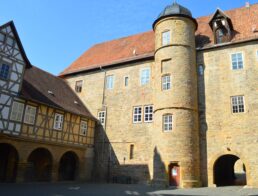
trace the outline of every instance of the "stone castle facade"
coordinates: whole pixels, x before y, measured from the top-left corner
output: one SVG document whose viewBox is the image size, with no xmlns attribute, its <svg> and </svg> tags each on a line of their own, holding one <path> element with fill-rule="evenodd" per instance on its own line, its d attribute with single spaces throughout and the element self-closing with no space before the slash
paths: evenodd
<svg viewBox="0 0 258 196">
<path fill-rule="evenodd" d="M 95 45 L 88 50 L 69 67 L 61 73 L 60 77 L 65 78 L 81 99 L 88 107 L 92 114 L 99 118 L 100 123 L 96 132 L 96 142 L 95 165 L 94 178 L 117 182 L 140 182 L 184 187 L 238 185 L 243 184 L 250 186 L 258 187 L 258 112 L 258 23 L 258 4 L 252 5 L 248 4 L 244 7 L 223 12 L 220 8 L 212 15 L 194 19 L 190 11 L 177 3 L 174 3 L 165 8 L 153 24 L 153 31 L 139 34 Z"/>
</svg>

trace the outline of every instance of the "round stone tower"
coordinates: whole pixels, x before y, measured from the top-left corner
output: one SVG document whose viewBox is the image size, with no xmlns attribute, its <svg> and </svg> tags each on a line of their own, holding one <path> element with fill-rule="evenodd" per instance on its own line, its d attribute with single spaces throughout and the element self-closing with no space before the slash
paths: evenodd
<svg viewBox="0 0 258 196">
<path fill-rule="evenodd" d="M 198 112 L 197 87 L 196 55 L 195 40 L 195 32 L 197 28 L 197 23 L 188 9 L 174 2 L 172 5 L 166 7 L 165 9 L 154 22 L 153 27 L 155 34 L 155 63 L 153 67 L 154 89 L 154 119 L 153 140 L 154 157 L 153 166 L 153 182 L 163 183 L 186 188 L 200 186 L 200 162 L 199 139 Z"/>
</svg>

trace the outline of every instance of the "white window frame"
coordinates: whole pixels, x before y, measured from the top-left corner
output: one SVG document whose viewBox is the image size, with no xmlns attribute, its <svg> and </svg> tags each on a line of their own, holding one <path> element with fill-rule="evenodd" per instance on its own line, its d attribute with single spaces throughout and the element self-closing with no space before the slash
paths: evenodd
<svg viewBox="0 0 258 196">
<path fill-rule="evenodd" d="M 55 113 L 54 121 L 53 128 L 56 130 L 62 130 L 63 126 L 64 119 L 64 115 L 63 114 Z M 58 118 L 60 119 L 57 119 Z"/>
<path fill-rule="evenodd" d="M 150 123 L 148 122 L 153 122 L 153 105 L 145 105 L 144 108 L 144 122 Z M 146 109 L 148 109 L 147 113 L 146 110 Z M 150 111 L 151 108 L 151 113 Z"/>
<path fill-rule="evenodd" d="M 166 46 L 170 44 L 171 42 L 171 31 L 169 30 L 165 30 L 167 31 L 162 32 L 162 46 Z"/>
<path fill-rule="evenodd" d="M 114 75 L 110 75 L 106 76 L 106 89 L 110 90 L 114 88 Z"/>
<path fill-rule="evenodd" d="M 129 85 L 129 76 L 125 76 L 124 79 L 124 87 L 128 87 Z"/>
<path fill-rule="evenodd" d="M 99 111 L 98 114 L 98 120 L 99 120 L 101 125 L 104 127 L 105 127 L 106 117 L 106 111 Z"/>
<path fill-rule="evenodd" d="M 240 70 L 244 69 L 244 63 L 245 65 L 244 61 L 245 63 L 244 58 L 244 53 L 240 51 L 240 52 L 231 53 L 230 55 L 231 59 L 231 69 L 234 70 Z M 237 54 L 241 54 L 242 62 L 242 68 L 239 68 L 239 64 L 240 60 L 239 62 L 238 57 L 236 57 L 236 61 L 233 61 L 233 55 L 239 55 Z M 237 68 L 234 68 L 233 63 L 236 63 L 237 64 Z"/>
<path fill-rule="evenodd" d="M 173 129 L 173 123 L 174 125 L 173 120 L 174 122 L 173 114 L 165 114 L 162 116 L 163 132 L 171 132 Z M 171 118 L 171 122 L 170 120 Z"/>
<path fill-rule="evenodd" d="M 162 75 L 162 80 L 161 78 L 162 82 L 162 90 L 164 91 L 172 89 L 171 88 L 171 75 L 169 74 L 164 74 L 166 75 Z"/>
<path fill-rule="evenodd" d="M 231 108 L 232 114 L 245 113 L 245 99 L 243 95 L 239 95 L 237 96 L 231 96 Z"/>
<path fill-rule="evenodd" d="M 33 125 L 35 122 L 36 115 L 37 111 L 37 107 L 31 105 L 27 105 L 25 109 L 24 119 L 24 123 Z"/>
<path fill-rule="evenodd" d="M 150 83 L 151 73 L 150 67 L 145 67 L 147 68 L 142 68 L 140 71 L 140 84 L 141 86 L 146 85 L 149 83 Z M 150 72 L 149 73 L 149 75 L 148 76 L 143 73 L 146 71 Z"/>
<path fill-rule="evenodd" d="M 80 135 L 86 136 L 88 131 L 88 121 L 82 120 L 81 119 L 80 128 Z"/>
<path fill-rule="evenodd" d="M 19 122 L 22 122 L 23 117 L 24 105 L 24 104 L 20 102 L 14 101 L 12 105 L 12 109 L 10 117 L 10 121 L 11 120 Z"/>
<path fill-rule="evenodd" d="M 142 106 L 134 106 L 133 109 L 133 122 L 134 124 L 141 123 L 142 123 L 143 110 L 141 109 L 143 109 Z M 140 121 L 139 118 L 138 117 L 140 117 Z M 135 118 L 136 116 L 136 120 Z M 139 112 L 140 111 L 142 112 Z"/>
</svg>

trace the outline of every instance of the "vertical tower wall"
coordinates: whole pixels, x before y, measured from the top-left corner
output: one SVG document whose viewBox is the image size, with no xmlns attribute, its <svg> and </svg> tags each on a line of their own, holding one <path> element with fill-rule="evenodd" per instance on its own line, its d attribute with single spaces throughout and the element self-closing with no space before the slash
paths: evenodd
<svg viewBox="0 0 258 196">
<path fill-rule="evenodd" d="M 180 167 L 180 187 L 193 187 L 200 186 L 200 164 L 199 143 L 198 112 L 197 89 L 196 57 L 195 42 L 195 33 L 196 25 L 192 19 L 186 17 L 176 16 L 171 16 L 157 22 L 154 27 L 155 35 L 155 62 L 153 74 L 154 81 L 154 101 L 155 111 L 154 116 L 153 147 L 158 152 L 167 172 L 170 163 L 177 163 Z M 163 114 L 173 114 L 173 130 L 170 132 L 163 132 Z M 162 76 L 166 74 L 171 74 L 172 85 L 171 89 L 166 91 L 162 90 Z M 167 31 L 168 29 L 171 33 L 171 38 L 170 45 L 162 46 L 162 32 Z M 167 184 L 169 180 L 169 175 L 163 175 L 156 178 L 163 179 Z M 153 165 L 154 170 L 160 170 L 157 162 L 155 167 Z M 161 66 L 166 59 L 166 67 Z"/>
</svg>

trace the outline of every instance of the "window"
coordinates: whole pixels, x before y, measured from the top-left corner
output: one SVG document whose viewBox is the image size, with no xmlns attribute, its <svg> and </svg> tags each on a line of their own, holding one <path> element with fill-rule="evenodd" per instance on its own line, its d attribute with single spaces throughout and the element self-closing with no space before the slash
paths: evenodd
<svg viewBox="0 0 258 196">
<path fill-rule="evenodd" d="M 163 128 L 164 132 L 168 132 L 172 130 L 173 124 L 172 124 L 173 122 L 173 118 L 172 114 L 167 114 L 163 116 Z"/>
<path fill-rule="evenodd" d="M 153 120 L 153 106 L 151 105 L 147 106 L 144 106 L 144 122 L 152 122 Z"/>
<path fill-rule="evenodd" d="M 30 124 L 34 124 L 35 120 L 36 112 L 36 107 L 35 107 L 28 105 L 27 104 L 25 111 L 24 122 Z"/>
<path fill-rule="evenodd" d="M 162 90 L 167 90 L 171 89 L 171 76 L 169 75 L 165 75 L 163 76 L 162 77 Z"/>
<path fill-rule="evenodd" d="M 85 121 L 81 121 L 81 124 L 80 129 L 81 127 L 80 131 L 81 135 L 82 135 L 86 136 L 87 134 L 87 128 L 88 130 L 87 122 Z"/>
<path fill-rule="evenodd" d="M 114 85 L 114 76 L 112 75 L 108 76 L 106 78 L 106 89 L 113 89 Z"/>
<path fill-rule="evenodd" d="M 235 70 L 239 69 L 243 69 L 243 57 L 242 53 L 236 53 L 231 55 L 232 65 L 232 69 Z"/>
<path fill-rule="evenodd" d="M 63 122 L 63 115 L 61 114 L 57 114 L 56 112 L 54 122 L 54 129 L 58 130 L 62 130 Z"/>
<path fill-rule="evenodd" d="M 12 120 L 21 122 L 22 120 L 23 112 L 24 108 L 24 104 L 22 103 L 17 102 L 13 102 L 12 110 L 10 118 Z"/>
<path fill-rule="evenodd" d="M 3 42 L 4 42 L 5 38 L 5 34 L 0 33 L 0 41 Z"/>
<path fill-rule="evenodd" d="M 130 151 L 129 158 L 131 161 L 134 157 L 134 145 L 132 143 L 130 146 Z"/>
<path fill-rule="evenodd" d="M 83 82 L 81 79 L 80 81 L 76 81 L 75 87 L 75 91 L 79 93 L 83 90 L 82 89 Z"/>
<path fill-rule="evenodd" d="M 203 65 L 199 65 L 198 68 L 198 73 L 200 76 L 204 75 L 204 69 Z"/>
<path fill-rule="evenodd" d="M 231 96 L 232 111 L 234 113 L 240 113 L 244 112 L 244 96 L 233 96 L 232 98 Z"/>
<path fill-rule="evenodd" d="M 8 79 L 10 70 L 10 66 L 6 64 L 1 64 L 0 69 L 0 78 L 3 79 Z"/>
<path fill-rule="evenodd" d="M 222 43 L 223 41 L 223 37 L 224 35 L 222 29 L 217 29 L 216 32 L 216 39 L 217 43 Z"/>
<path fill-rule="evenodd" d="M 105 122 L 106 112 L 104 111 L 100 111 L 98 114 L 98 118 L 100 122 L 103 127 L 105 126 Z"/>
<path fill-rule="evenodd" d="M 165 31 L 167 32 L 163 32 L 162 35 L 162 46 L 169 45 L 170 43 L 170 31 Z"/>
<path fill-rule="evenodd" d="M 124 84 L 126 88 L 129 84 L 129 77 L 127 75 L 124 79 Z"/>
<path fill-rule="evenodd" d="M 142 107 L 134 107 L 133 116 L 133 123 L 140 123 L 142 120 Z"/>
<path fill-rule="evenodd" d="M 142 69 L 141 72 L 141 77 L 140 75 L 141 81 L 141 85 L 145 85 L 145 84 L 149 83 L 150 79 L 150 68 L 144 68 L 146 69 Z"/>
<path fill-rule="evenodd" d="M 229 34 L 227 29 L 223 26 L 221 27 L 219 27 L 216 31 L 215 33 L 216 37 L 216 43 L 218 44 L 230 41 L 229 39 L 229 35 L 227 34 Z"/>
<path fill-rule="evenodd" d="M 258 62 L 258 49 L 256 52 L 256 58 Z"/>
</svg>

